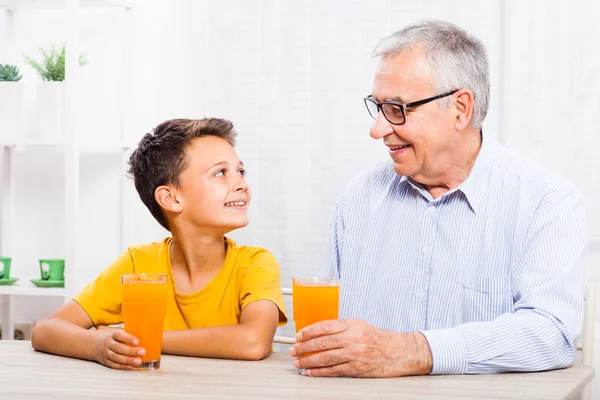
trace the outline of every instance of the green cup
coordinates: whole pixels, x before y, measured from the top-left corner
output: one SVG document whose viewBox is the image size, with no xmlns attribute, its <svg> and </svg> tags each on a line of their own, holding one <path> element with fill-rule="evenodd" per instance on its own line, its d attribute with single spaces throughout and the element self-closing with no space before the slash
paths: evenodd
<svg viewBox="0 0 600 400">
<path fill-rule="evenodd" d="M 0 257 L 0 279 L 9 279 L 10 277 L 10 273 L 12 258 L 10 257 Z"/>
<path fill-rule="evenodd" d="M 41 280 L 52 281 L 64 281 L 64 275 L 65 261 L 62 259 L 39 259 Z"/>
</svg>

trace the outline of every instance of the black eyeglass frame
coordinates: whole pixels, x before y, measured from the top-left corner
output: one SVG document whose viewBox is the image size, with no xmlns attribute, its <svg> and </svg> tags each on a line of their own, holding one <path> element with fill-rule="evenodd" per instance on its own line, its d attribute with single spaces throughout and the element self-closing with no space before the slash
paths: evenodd
<svg viewBox="0 0 600 400">
<path fill-rule="evenodd" d="M 389 101 L 385 101 L 380 103 L 376 101 L 371 95 L 363 98 L 366 107 L 369 113 L 373 119 L 376 119 L 378 114 L 381 112 L 389 123 L 393 125 L 401 125 L 406 123 L 406 109 L 412 108 L 429 103 L 429 102 L 455 94 L 459 89 L 455 89 L 455 90 L 442 94 L 421 100 L 405 104 Z M 399 106 L 402 112 L 403 122 L 392 122 L 383 110 L 382 105 L 387 104 Z M 374 104 L 377 108 L 377 114 L 375 115 L 372 114 L 367 102 Z"/>
</svg>

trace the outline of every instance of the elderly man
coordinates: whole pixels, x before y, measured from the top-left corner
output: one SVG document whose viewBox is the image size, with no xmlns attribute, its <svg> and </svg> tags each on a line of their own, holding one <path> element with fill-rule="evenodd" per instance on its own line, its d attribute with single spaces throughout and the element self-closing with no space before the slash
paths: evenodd
<svg viewBox="0 0 600 400">
<path fill-rule="evenodd" d="M 295 366 L 310 376 L 348 376 L 379 377 L 430 374 L 495 373 L 511 371 L 535 371 L 566 367 L 574 361 L 575 344 L 581 329 L 583 299 L 585 242 L 582 230 L 582 196 L 570 183 L 487 138 L 482 126 L 489 104 L 489 78 L 486 52 L 479 40 L 448 22 L 428 21 L 405 28 L 381 40 L 373 54 L 380 58 L 371 94 L 363 100 L 374 121 L 369 134 L 388 147 L 391 160 L 353 178 L 343 189 L 336 203 L 332 238 L 316 275 L 341 278 L 340 320 L 322 322 L 302 329 L 289 353 L 296 357 Z"/>
</svg>

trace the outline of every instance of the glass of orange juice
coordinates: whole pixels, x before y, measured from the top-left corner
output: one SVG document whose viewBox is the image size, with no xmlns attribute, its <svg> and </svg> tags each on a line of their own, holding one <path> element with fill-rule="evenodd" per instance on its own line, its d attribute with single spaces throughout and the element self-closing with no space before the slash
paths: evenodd
<svg viewBox="0 0 600 400">
<path fill-rule="evenodd" d="M 334 319 L 338 319 L 339 295 L 339 278 L 293 278 L 292 286 L 293 294 L 293 313 L 296 330 L 298 332 L 305 327 L 321 321 Z"/>
<path fill-rule="evenodd" d="M 155 370 L 159 368 L 161 355 L 163 333 L 167 299 L 167 274 L 128 274 L 122 276 L 122 312 L 125 331 L 139 339 L 139 346 L 145 349 L 145 355 L 141 357 L 142 363 L 134 368 Z"/>
</svg>

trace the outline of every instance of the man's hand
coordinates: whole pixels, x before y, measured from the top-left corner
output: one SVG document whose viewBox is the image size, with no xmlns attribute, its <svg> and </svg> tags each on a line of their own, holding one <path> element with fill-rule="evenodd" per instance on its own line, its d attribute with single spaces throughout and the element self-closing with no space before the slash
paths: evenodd
<svg viewBox="0 0 600 400">
<path fill-rule="evenodd" d="M 116 369 L 130 369 L 141 364 L 141 358 L 145 353 L 145 349 L 138 347 L 134 347 L 139 344 L 139 340 L 135 337 L 127 333 L 123 329 L 103 326 L 99 326 L 96 332 L 95 360 L 108 367 Z"/>
<path fill-rule="evenodd" d="M 311 376 L 385 377 L 430 374 L 432 367 L 432 357 L 426 338 L 420 333 L 403 334 L 378 329 L 361 320 L 331 320 L 322 322 L 306 327 L 297 334 L 297 343 L 290 348 L 290 355 L 297 358 L 294 364 L 296 368 L 305 370 L 306 375 Z M 319 352 L 315 354 L 308 353 Z"/>
</svg>

